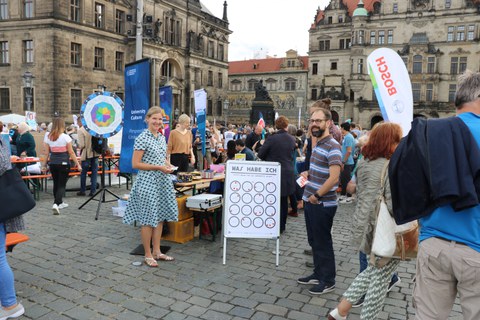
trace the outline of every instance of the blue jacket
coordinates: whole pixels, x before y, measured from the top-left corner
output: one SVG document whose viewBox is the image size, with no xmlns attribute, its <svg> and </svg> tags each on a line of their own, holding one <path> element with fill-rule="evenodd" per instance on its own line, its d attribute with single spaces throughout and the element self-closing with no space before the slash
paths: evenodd
<svg viewBox="0 0 480 320">
<path fill-rule="evenodd" d="M 390 160 L 389 175 L 392 198 L 393 212 L 397 224 L 404 223 L 426 216 L 439 206 L 450 204 L 456 212 L 479 204 L 480 190 L 480 151 L 475 140 L 466 124 L 457 116 L 443 119 L 414 119 L 411 131 L 400 143 Z"/>
</svg>

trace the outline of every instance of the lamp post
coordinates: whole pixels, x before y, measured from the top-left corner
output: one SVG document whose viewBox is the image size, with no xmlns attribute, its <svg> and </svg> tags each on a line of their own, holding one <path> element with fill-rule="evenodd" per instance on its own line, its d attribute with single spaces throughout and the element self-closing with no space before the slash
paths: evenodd
<svg viewBox="0 0 480 320">
<path fill-rule="evenodd" d="M 227 120 L 228 120 L 228 116 L 229 100 L 227 99 L 225 99 L 223 103 L 223 105 L 225 116 L 225 127 L 228 127 Z"/>
<path fill-rule="evenodd" d="M 32 99 L 33 95 L 32 93 L 33 89 L 33 82 L 35 77 L 33 75 L 30 71 L 26 71 L 22 76 L 23 80 L 23 84 L 26 89 L 25 95 L 27 107 L 27 111 L 31 110 Z"/>
</svg>

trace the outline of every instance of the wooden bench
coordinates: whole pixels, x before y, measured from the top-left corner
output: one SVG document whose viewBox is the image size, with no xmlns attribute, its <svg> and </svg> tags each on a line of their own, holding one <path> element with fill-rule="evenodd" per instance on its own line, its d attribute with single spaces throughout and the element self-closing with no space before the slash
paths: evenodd
<svg viewBox="0 0 480 320">
<path fill-rule="evenodd" d="M 7 233 L 6 238 L 6 252 L 12 252 L 13 249 L 17 244 L 28 241 L 29 239 L 30 238 L 26 235 L 19 233 Z"/>
</svg>

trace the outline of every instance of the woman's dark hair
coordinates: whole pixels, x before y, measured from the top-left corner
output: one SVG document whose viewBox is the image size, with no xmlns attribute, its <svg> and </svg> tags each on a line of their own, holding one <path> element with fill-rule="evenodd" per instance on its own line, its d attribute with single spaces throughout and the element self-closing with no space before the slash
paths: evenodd
<svg viewBox="0 0 480 320">
<path fill-rule="evenodd" d="M 236 150 L 236 144 L 234 140 L 229 140 L 227 143 L 227 152 L 226 150 L 227 155 L 227 159 L 232 159 L 234 158 L 237 151 Z"/>
</svg>

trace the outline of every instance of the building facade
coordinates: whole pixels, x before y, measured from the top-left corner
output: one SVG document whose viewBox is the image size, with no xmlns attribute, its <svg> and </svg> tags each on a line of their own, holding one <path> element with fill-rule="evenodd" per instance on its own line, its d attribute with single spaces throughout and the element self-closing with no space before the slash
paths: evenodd
<svg viewBox="0 0 480 320">
<path fill-rule="evenodd" d="M 391 0 L 332 0 L 324 10 L 318 10 L 314 21 L 309 32 L 309 69 L 308 100 L 309 106 L 319 98 L 332 97 L 334 114 L 339 122 L 350 119 L 368 129 L 382 118 L 367 71 L 367 57 L 374 50 L 381 47 L 389 47 L 400 54 L 409 72 L 412 85 L 415 116 L 438 117 L 453 115 L 455 110 L 453 104 L 457 77 L 467 69 L 478 72 L 480 65 L 479 52 L 480 0 L 411 0 L 407 1 Z"/>
<path fill-rule="evenodd" d="M 23 113 L 28 107 L 37 113 L 37 120 L 48 121 L 55 114 L 71 119 L 70 115 L 78 113 L 86 97 L 97 90 L 100 85 L 106 86 L 107 91 L 115 92 L 119 97 L 124 98 L 124 65 L 136 60 L 136 41 L 137 4 L 142 3 L 143 16 L 138 25 L 142 35 L 141 58 L 150 58 L 152 62 L 151 80 L 152 85 L 151 96 L 152 105 L 159 105 L 158 90 L 159 86 L 169 85 L 173 86 L 175 115 L 182 113 L 193 113 L 193 91 L 205 87 L 209 101 L 225 100 L 226 96 L 228 69 L 228 38 L 229 34 L 226 1 L 224 5 L 223 19 L 217 18 L 197 0 L 173 0 L 169 1 L 149 0 L 138 1 L 116 0 L 22 0 L 16 1 L 0 0 L 0 113 Z M 27 104 L 26 90 L 22 83 L 22 75 L 29 70 L 34 76 L 31 104 Z"/>
<path fill-rule="evenodd" d="M 229 63 L 229 72 L 228 77 L 229 85 L 228 104 L 227 117 L 229 122 L 236 123 L 248 123 L 250 118 L 250 113 L 252 109 L 252 101 L 255 96 L 255 85 L 262 82 L 274 104 L 274 109 L 278 114 L 288 117 L 292 124 L 298 124 L 299 113 L 303 119 L 306 110 L 308 79 L 308 57 L 304 56 L 299 56 L 295 50 L 288 50 L 284 58 L 276 58 L 268 57 L 264 59 L 256 59 L 241 61 L 233 61 Z"/>
</svg>

